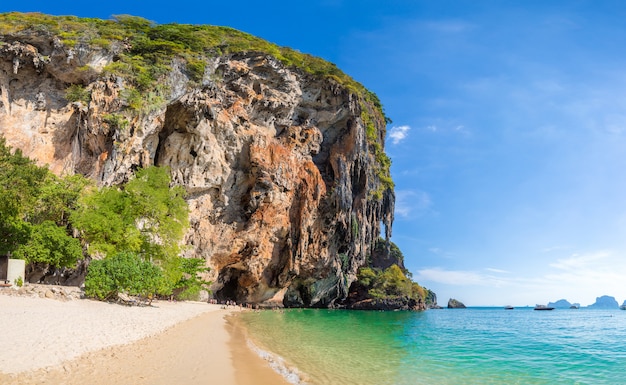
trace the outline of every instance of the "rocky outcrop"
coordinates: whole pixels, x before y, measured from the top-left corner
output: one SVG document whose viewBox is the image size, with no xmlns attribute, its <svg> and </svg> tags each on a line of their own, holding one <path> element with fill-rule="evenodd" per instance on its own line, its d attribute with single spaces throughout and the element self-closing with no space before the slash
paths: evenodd
<svg viewBox="0 0 626 385">
<path fill-rule="evenodd" d="M 392 311 L 401 310 L 426 310 L 424 303 L 412 298 L 401 297 L 390 299 L 367 299 L 355 302 L 348 307 L 347 308 L 351 310 L 382 310 L 387 311 L 394 310 Z"/>
<path fill-rule="evenodd" d="M 407 270 L 404 264 L 404 257 L 402 253 L 395 243 L 387 241 L 381 238 L 376 243 L 371 252 L 370 263 L 369 262 L 370 267 L 384 270 L 393 265 L 397 265 L 402 271 L 407 272 Z"/>
<path fill-rule="evenodd" d="M 455 299 L 451 298 L 450 298 L 448 302 L 447 307 L 449 309 L 463 309 L 467 307 L 461 302 Z"/>
<path fill-rule="evenodd" d="M 170 167 L 173 182 L 187 188 L 191 223 L 185 238 L 187 256 L 205 258 L 216 298 L 276 305 L 326 307 L 345 297 L 359 267 L 363 265 L 383 227 L 387 236 L 391 235 L 394 204 L 394 190 L 381 182 L 377 153 L 384 143 L 385 121 L 380 111 L 360 96 L 327 76 L 314 76 L 262 52 L 243 52 L 205 56 L 205 72 L 200 81 L 191 79 L 184 58 L 174 58 L 160 79 L 161 93 L 144 92 L 141 108 L 134 110 L 129 95 L 129 79 L 102 70 L 130 47 L 116 40 L 104 48 L 81 41 L 68 47 L 52 33 L 28 29 L 2 36 L 0 44 L 0 132 L 12 146 L 58 174 L 81 173 L 106 186 L 126 181 L 136 168 L 153 165 Z M 69 101 L 66 92 L 71 85 L 78 85 L 89 93 L 89 98 Z M 368 123 L 376 129 L 374 142 L 366 130 Z M 364 108 L 372 121 L 364 122 Z"/>
<path fill-rule="evenodd" d="M 428 305 L 423 298 L 416 297 L 412 298 L 405 296 L 391 296 L 384 298 L 374 298 L 368 294 L 367 289 L 361 285 L 357 281 L 352 283 L 348 297 L 344 300 L 340 302 L 338 307 L 351 310 L 426 310 Z"/>
</svg>

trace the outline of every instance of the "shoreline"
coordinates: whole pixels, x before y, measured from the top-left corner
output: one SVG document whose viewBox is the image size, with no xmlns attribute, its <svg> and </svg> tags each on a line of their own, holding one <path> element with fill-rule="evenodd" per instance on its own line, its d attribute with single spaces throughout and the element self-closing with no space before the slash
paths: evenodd
<svg viewBox="0 0 626 385">
<path fill-rule="evenodd" d="M 250 337 L 244 321 L 240 319 L 239 314 L 235 314 L 227 316 L 227 326 L 232 337 L 232 345 L 236 355 L 240 354 L 244 355 L 251 354 L 256 358 L 251 362 L 260 363 L 264 368 L 268 368 L 281 377 L 282 381 L 273 383 L 279 384 L 302 385 L 307 385 L 306 376 L 296 368 L 288 364 L 284 358 L 259 346 L 257 341 Z M 257 375 L 259 368 L 258 366 L 254 367 L 246 366 L 250 363 L 235 361 L 235 368 L 241 380 L 241 384 L 258 384 Z"/>
<path fill-rule="evenodd" d="M 189 302 L 175 303 L 161 302 L 155 303 L 155 308 L 128 307 L 87 300 L 62 301 L 0 295 L 0 306 L 4 313 L 0 318 L 0 330 L 7 331 L 0 341 L 0 383 L 25 385 L 34 384 L 80 384 L 89 383 L 94 385 L 117 384 L 170 384 L 174 383 L 197 384 L 217 383 L 227 385 L 288 385 L 287 380 L 271 368 L 268 363 L 249 348 L 241 326 L 234 327 L 228 319 L 236 316 L 240 309 L 223 309 L 218 305 Z"/>
</svg>

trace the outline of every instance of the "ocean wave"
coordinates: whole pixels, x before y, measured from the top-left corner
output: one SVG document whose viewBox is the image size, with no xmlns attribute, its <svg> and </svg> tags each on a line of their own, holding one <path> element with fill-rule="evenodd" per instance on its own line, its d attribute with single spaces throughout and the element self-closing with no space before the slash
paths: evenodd
<svg viewBox="0 0 626 385">
<path fill-rule="evenodd" d="M 284 378 L 291 384 L 296 385 L 305 385 L 307 384 L 303 378 L 303 375 L 294 367 L 290 367 L 283 358 L 276 354 L 267 351 L 260 348 L 248 339 L 247 344 L 249 348 L 265 361 L 267 362 L 270 367 Z"/>
</svg>

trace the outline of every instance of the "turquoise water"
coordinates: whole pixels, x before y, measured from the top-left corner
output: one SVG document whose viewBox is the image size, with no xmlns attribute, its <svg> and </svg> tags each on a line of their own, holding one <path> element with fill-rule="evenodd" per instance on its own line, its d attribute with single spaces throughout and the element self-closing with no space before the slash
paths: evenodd
<svg viewBox="0 0 626 385">
<path fill-rule="evenodd" d="M 242 320 L 247 327 L 251 341 L 261 349 L 271 352 L 283 358 L 287 366 L 296 368 L 300 375 L 300 382 L 314 385 L 339 384 L 371 385 L 458 384 L 626 384 L 626 311 L 581 309 L 573 310 L 533 311 L 531 307 L 506 310 L 501 308 L 434 309 L 423 312 L 360 312 L 356 311 L 299 309 L 242 314 Z"/>
</svg>

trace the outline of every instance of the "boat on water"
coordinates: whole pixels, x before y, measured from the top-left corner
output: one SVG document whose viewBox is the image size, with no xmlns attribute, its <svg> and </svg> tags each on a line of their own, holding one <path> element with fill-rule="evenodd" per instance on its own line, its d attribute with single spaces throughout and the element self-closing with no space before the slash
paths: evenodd
<svg viewBox="0 0 626 385">
<path fill-rule="evenodd" d="M 503 308 L 506 310 L 512 310 L 515 308 L 512 306 L 508 305 Z"/>
<path fill-rule="evenodd" d="M 539 304 L 534 307 L 534 310 L 554 310 L 554 307 L 550 307 L 545 305 L 539 305 Z"/>
<path fill-rule="evenodd" d="M 573 309 L 579 309 L 579 306 L 575 305 L 572 305 L 568 308 Z"/>
<path fill-rule="evenodd" d="M 626 304 L 621 306 L 620 307 L 621 310 L 626 310 Z"/>
</svg>

